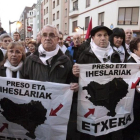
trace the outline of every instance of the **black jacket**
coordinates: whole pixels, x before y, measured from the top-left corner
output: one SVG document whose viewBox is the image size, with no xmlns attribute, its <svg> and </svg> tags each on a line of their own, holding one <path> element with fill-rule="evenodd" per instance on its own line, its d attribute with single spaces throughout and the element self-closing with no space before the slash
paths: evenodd
<svg viewBox="0 0 140 140">
<path fill-rule="evenodd" d="M 82 54 L 80 55 L 78 60 L 77 63 L 82 64 L 98 63 L 102 63 L 100 61 L 96 56 L 92 50 L 91 47 L 87 47 L 83 52 L 84 53 L 80 53 Z M 114 51 L 114 52 L 111 57 L 111 62 L 114 63 L 120 63 L 120 61 L 121 63 L 120 58 L 118 53 Z"/>
<path fill-rule="evenodd" d="M 6 67 L 4 67 L 3 64 L 0 68 L 0 76 L 2 77 L 6 77 Z"/>
<path fill-rule="evenodd" d="M 133 59 L 135 58 L 131 57 L 127 60 L 127 63 L 138 63 Z"/>
<path fill-rule="evenodd" d="M 3 61 L 4 57 L 2 50 L 0 48 L 0 62 Z"/>
<path fill-rule="evenodd" d="M 54 56 L 51 61 L 51 65 L 44 65 L 40 59 L 39 60 L 39 56 L 38 49 L 33 55 L 29 56 L 26 58 L 21 71 L 21 77 L 24 79 L 28 79 L 42 81 L 46 81 L 60 83 L 70 83 L 71 81 L 72 73 L 71 68 L 72 70 L 72 64 L 69 58 L 61 52 L 61 50 L 58 51 L 57 55 Z"/>
<path fill-rule="evenodd" d="M 80 132 L 80 140 L 122 140 L 123 134 L 122 135 L 122 130 L 118 130 L 118 131 L 113 132 L 105 135 L 99 136 L 98 137 L 92 136 L 88 134 L 85 134 Z M 87 46 L 87 49 L 86 47 L 82 53 L 81 53 L 77 62 L 77 63 L 82 64 L 98 63 L 101 63 L 99 59 L 96 56 L 93 51 L 92 51 L 90 46 Z M 111 62 L 114 63 L 120 63 L 121 61 L 120 62 L 120 57 L 118 53 L 115 50 L 111 57 Z"/>
<path fill-rule="evenodd" d="M 89 47 L 90 47 L 90 44 L 91 38 L 88 38 L 85 42 L 80 45 L 77 53 L 77 59 L 78 61 L 79 57 L 84 50 Z"/>
</svg>

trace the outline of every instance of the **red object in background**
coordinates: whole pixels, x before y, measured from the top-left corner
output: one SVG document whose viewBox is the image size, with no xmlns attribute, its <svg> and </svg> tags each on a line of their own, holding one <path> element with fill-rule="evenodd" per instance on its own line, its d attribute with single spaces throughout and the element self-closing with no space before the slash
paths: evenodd
<svg viewBox="0 0 140 140">
<path fill-rule="evenodd" d="M 71 41 L 71 37 L 69 35 L 66 39 L 66 41 Z"/>
<path fill-rule="evenodd" d="M 31 26 L 27 26 L 27 31 L 30 32 L 32 31 L 32 27 Z"/>
<path fill-rule="evenodd" d="M 88 39 L 90 35 L 90 32 L 92 28 L 92 16 L 91 19 L 89 23 L 86 35 L 85 39 Z"/>
</svg>

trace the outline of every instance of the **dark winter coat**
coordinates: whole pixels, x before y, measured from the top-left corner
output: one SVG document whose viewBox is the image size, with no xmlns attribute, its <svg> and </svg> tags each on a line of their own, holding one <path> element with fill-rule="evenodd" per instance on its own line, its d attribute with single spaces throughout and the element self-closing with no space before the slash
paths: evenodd
<svg viewBox="0 0 140 140">
<path fill-rule="evenodd" d="M 3 61 L 4 57 L 2 50 L 0 48 L 0 62 Z"/>
<path fill-rule="evenodd" d="M 80 140 L 122 140 L 123 138 L 122 130 L 118 130 L 118 131 L 113 132 L 105 135 L 99 136 L 98 137 L 92 136 L 88 134 L 85 134 L 80 132 Z M 101 63 L 99 59 L 96 56 L 93 51 L 92 51 L 90 46 L 88 46 L 81 54 L 79 57 L 78 61 L 77 62 L 77 63 L 82 64 L 98 63 Z M 114 51 L 114 52 L 111 58 L 111 62 L 114 63 L 118 63 L 122 62 L 120 60 L 119 54 L 118 53 Z"/>
<path fill-rule="evenodd" d="M 127 62 L 128 63 L 137 63 L 133 57 L 130 57 Z"/>
<path fill-rule="evenodd" d="M 24 62 L 21 72 L 21 77 L 24 79 L 28 79 L 42 81 L 46 81 L 60 83 L 70 83 L 71 81 L 72 71 L 71 73 L 72 65 L 72 64 L 69 58 L 61 52 L 61 50 L 58 51 L 57 55 L 54 56 L 51 61 L 51 65 L 44 65 L 42 61 L 40 60 L 38 50 L 34 53 L 34 54 L 27 57 Z"/>
<path fill-rule="evenodd" d="M 136 137 L 138 138 L 136 140 L 140 138 L 140 118 L 139 120 L 140 116 L 140 93 L 137 92 L 137 90 L 135 90 L 135 94 L 134 98 L 133 107 L 134 120 L 133 123 L 124 130 L 124 140 L 135 140 L 135 136 Z M 133 57 L 130 57 L 127 62 L 128 63 L 137 63 Z M 138 81 L 137 86 L 139 83 Z"/>
<path fill-rule="evenodd" d="M 82 64 L 99 63 L 102 63 L 100 61 L 96 56 L 92 50 L 91 47 L 87 47 L 79 57 L 79 60 L 78 58 L 77 63 Z M 113 55 L 112 53 L 111 62 L 114 63 L 120 63 L 120 58 L 118 53 L 114 51 Z"/>
<path fill-rule="evenodd" d="M 2 77 L 6 77 L 6 67 L 4 67 L 3 64 L 0 68 L 0 76 Z"/>
</svg>

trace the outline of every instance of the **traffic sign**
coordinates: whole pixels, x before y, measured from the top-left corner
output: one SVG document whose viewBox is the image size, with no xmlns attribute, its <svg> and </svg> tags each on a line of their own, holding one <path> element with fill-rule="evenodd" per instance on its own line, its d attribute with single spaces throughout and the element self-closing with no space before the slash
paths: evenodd
<svg viewBox="0 0 140 140">
<path fill-rule="evenodd" d="M 30 32 L 32 31 L 32 27 L 31 26 L 27 26 L 27 31 Z"/>
</svg>

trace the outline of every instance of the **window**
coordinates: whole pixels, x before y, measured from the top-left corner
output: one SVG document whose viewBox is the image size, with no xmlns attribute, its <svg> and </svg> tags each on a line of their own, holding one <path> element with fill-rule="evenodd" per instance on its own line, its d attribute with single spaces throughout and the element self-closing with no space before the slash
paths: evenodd
<svg viewBox="0 0 140 140">
<path fill-rule="evenodd" d="M 57 24 L 57 28 L 59 31 L 59 24 Z"/>
<path fill-rule="evenodd" d="M 118 25 L 138 25 L 139 10 L 139 8 L 137 7 L 132 7 L 134 8 L 130 7 L 128 8 L 119 8 L 118 17 Z"/>
<path fill-rule="evenodd" d="M 86 8 L 90 6 L 90 0 L 86 0 Z"/>
<path fill-rule="evenodd" d="M 85 30 L 87 30 L 89 23 L 89 18 L 91 17 L 86 17 L 85 20 Z"/>
<path fill-rule="evenodd" d="M 55 19 L 55 14 L 53 14 L 53 22 Z"/>
<path fill-rule="evenodd" d="M 67 30 L 67 23 L 65 23 L 65 30 Z"/>
<path fill-rule="evenodd" d="M 53 1 L 53 10 L 55 7 L 55 1 Z"/>
<path fill-rule="evenodd" d="M 44 11 L 44 16 L 46 13 L 45 12 L 45 8 Z"/>
<path fill-rule="evenodd" d="M 46 18 L 46 24 L 48 24 L 48 18 Z"/>
<path fill-rule="evenodd" d="M 65 9 L 65 17 L 67 17 L 67 9 Z"/>
<path fill-rule="evenodd" d="M 104 12 L 100 13 L 98 15 L 98 25 L 104 25 Z"/>
<path fill-rule="evenodd" d="M 77 26 L 77 21 L 73 21 L 72 26 L 72 33 L 73 31 L 74 33 Z"/>
<path fill-rule="evenodd" d="M 59 4 L 59 0 L 57 0 L 57 7 Z"/>
<path fill-rule="evenodd" d="M 73 3 L 73 11 L 78 10 L 78 0 L 74 2 Z"/>
<path fill-rule="evenodd" d="M 57 11 L 57 19 L 59 19 L 59 11 Z"/>
<path fill-rule="evenodd" d="M 48 13 L 48 7 L 46 7 L 46 13 Z"/>
<path fill-rule="evenodd" d="M 45 18 L 44 20 L 44 26 L 45 24 Z"/>
</svg>

